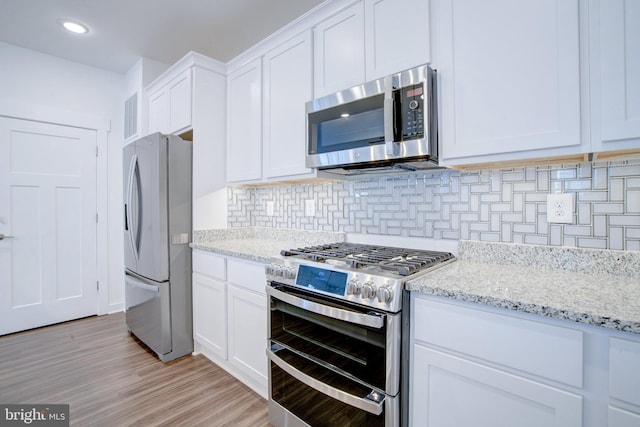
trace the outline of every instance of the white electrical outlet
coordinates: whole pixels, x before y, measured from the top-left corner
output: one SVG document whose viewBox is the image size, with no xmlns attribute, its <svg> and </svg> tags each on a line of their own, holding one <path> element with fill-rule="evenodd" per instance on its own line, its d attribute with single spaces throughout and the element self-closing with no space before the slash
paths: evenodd
<svg viewBox="0 0 640 427">
<path fill-rule="evenodd" d="M 307 199 L 309 200 L 305 200 L 305 216 L 315 216 L 315 200 L 313 199 Z"/>
<path fill-rule="evenodd" d="M 274 202 L 272 201 L 267 201 L 266 204 L 266 212 L 267 216 L 274 216 Z"/>
<path fill-rule="evenodd" d="M 547 194 L 547 223 L 573 223 L 573 199 L 572 194 Z"/>
</svg>

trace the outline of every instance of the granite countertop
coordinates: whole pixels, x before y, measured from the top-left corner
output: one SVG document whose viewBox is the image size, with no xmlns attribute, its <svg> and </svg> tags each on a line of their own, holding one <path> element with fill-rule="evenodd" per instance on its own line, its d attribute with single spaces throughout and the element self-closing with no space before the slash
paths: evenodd
<svg viewBox="0 0 640 427">
<path fill-rule="evenodd" d="M 461 241 L 458 260 L 406 283 L 408 290 L 540 315 L 640 334 L 640 252 L 580 249 L 574 248 Z"/>
<path fill-rule="evenodd" d="M 584 249 L 503 243 L 459 241 L 457 260 L 405 283 L 408 290 L 460 300 L 640 334 L 640 252 Z M 259 262 L 269 263 L 280 258 L 280 250 L 346 240 L 345 233 L 307 231 L 256 227 L 195 231 L 192 248 Z"/>
<path fill-rule="evenodd" d="M 295 248 L 326 243 L 345 241 L 345 233 L 323 232 L 255 227 L 242 228 L 194 231 L 194 241 L 190 246 L 195 249 L 208 251 L 258 262 L 270 263 L 275 259 L 280 258 L 280 251 L 284 249 Z"/>
</svg>

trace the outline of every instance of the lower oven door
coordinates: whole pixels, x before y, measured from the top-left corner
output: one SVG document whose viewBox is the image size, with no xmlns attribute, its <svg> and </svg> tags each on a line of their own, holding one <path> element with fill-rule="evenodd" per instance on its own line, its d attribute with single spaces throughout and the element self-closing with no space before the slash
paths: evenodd
<svg viewBox="0 0 640 427">
<path fill-rule="evenodd" d="M 397 425 L 399 417 L 399 396 L 391 397 L 310 360 L 290 349 L 274 344 L 267 352 L 270 365 L 270 388 L 269 415 L 271 424 L 282 426 L 314 426 L 368 427 Z"/>
</svg>

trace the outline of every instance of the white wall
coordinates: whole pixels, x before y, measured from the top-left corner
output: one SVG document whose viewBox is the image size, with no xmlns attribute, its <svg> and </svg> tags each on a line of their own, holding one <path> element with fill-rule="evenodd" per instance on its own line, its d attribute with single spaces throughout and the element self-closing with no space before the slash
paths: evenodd
<svg viewBox="0 0 640 427">
<path fill-rule="evenodd" d="M 98 232 L 99 240 L 102 235 L 103 250 L 99 247 L 98 271 L 101 287 L 99 312 L 104 313 L 124 309 L 122 222 L 121 207 L 122 189 L 123 104 L 125 99 L 125 76 L 119 74 L 83 65 L 0 42 L 0 115 L 6 115 L 98 129 L 99 147 L 104 148 L 98 160 L 98 196 L 102 222 Z M 108 218 L 103 218 L 105 211 Z"/>
</svg>

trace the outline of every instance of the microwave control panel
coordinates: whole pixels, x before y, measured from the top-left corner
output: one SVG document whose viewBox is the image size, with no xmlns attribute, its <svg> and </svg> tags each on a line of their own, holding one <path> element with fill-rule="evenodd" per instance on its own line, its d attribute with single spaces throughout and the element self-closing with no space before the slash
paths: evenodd
<svg viewBox="0 0 640 427">
<path fill-rule="evenodd" d="M 424 138 L 424 102 L 425 96 L 424 89 L 424 85 L 421 83 L 400 88 L 401 124 L 402 140 Z"/>
</svg>

